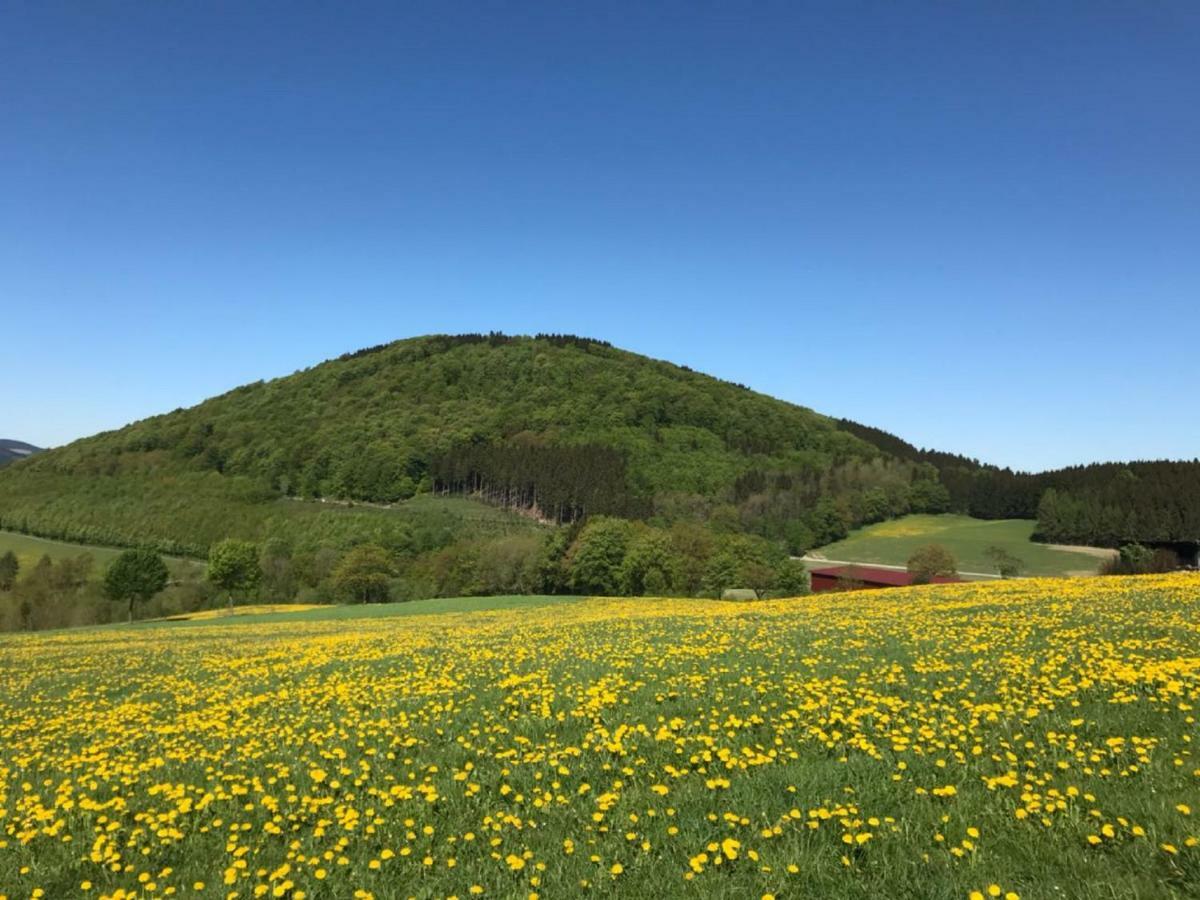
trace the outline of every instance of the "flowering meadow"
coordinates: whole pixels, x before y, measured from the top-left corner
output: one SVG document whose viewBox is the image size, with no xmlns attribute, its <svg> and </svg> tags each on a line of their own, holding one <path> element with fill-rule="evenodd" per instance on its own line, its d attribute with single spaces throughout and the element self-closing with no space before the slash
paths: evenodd
<svg viewBox="0 0 1200 900">
<path fill-rule="evenodd" d="M 435 897 L 1004 898 L 1163 898 L 1200 896 L 1200 761 L 1196 709 L 1200 695 L 1200 577 L 1181 575 L 1127 579 L 1036 580 L 942 586 L 743 604 L 695 600 L 585 600 L 516 610 L 317 621 L 274 621 L 86 630 L 0 640 L 0 897 L 424 898 Z"/>
</svg>

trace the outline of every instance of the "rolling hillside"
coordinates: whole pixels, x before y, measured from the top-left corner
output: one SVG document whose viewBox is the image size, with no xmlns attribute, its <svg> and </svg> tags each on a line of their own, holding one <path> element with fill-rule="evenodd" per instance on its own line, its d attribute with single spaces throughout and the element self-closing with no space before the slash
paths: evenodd
<svg viewBox="0 0 1200 900">
<path fill-rule="evenodd" d="M 709 516 L 720 506 L 772 495 L 785 518 L 833 490 L 829 473 L 840 472 L 838 489 L 877 486 L 907 510 L 913 463 L 893 463 L 886 454 L 812 411 L 673 365 L 622 351 L 600 342 L 564 336 L 520 337 L 469 335 L 414 338 L 365 350 L 275 380 L 247 385 L 188 409 L 180 409 L 55 449 L 0 473 L 0 527 L 44 536 L 115 545 L 146 543 L 170 552 L 198 554 L 226 535 L 258 539 L 281 533 L 297 542 L 345 544 L 372 532 L 421 527 L 429 515 L 449 528 L 478 521 L 505 529 L 530 521 L 522 516 L 497 522 L 496 511 L 474 502 L 448 512 L 430 492 L 488 497 L 500 505 L 563 521 L 587 512 Z M 420 515 L 410 514 L 415 495 L 421 500 Z M 740 524 L 761 530 L 762 517 Z M 737 518 L 745 512 L 733 505 L 725 514 Z"/>
</svg>

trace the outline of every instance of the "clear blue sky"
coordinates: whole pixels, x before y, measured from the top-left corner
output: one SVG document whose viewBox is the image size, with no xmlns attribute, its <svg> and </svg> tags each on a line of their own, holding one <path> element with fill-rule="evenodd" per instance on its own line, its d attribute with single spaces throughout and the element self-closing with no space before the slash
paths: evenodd
<svg viewBox="0 0 1200 900">
<path fill-rule="evenodd" d="M 919 443 L 1030 469 L 1098 459 L 1200 456 L 1198 318 L 1200 275 L 1200 6 L 1190 2 L 1080 2 L 1070 3 L 262 3 L 9 3 L 0 13 L 0 436 L 53 445 L 199 400 L 247 381 L 280 375 L 358 347 L 433 331 L 575 332 L 688 365 L 821 410 L 883 427 Z"/>
</svg>

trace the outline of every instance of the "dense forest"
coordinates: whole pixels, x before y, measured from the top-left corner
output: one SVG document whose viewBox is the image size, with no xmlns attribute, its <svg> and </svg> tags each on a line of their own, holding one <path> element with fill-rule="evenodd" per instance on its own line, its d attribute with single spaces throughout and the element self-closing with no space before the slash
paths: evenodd
<svg viewBox="0 0 1200 900">
<path fill-rule="evenodd" d="M 1028 473 L 992 466 L 958 455 L 919 449 L 888 432 L 842 419 L 838 425 L 897 458 L 934 467 L 952 510 L 984 519 L 1015 518 L 1037 518 L 1037 538 L 1049 542 L 1114 547 L 1133 542 L 1149 544 L 1194 544 L 1200 541 L 1200 461 L 1138 461 L 1126 463 L 1096 463 L 1037 473 Z"/>
<path fill-rule="evenodd" d="M 1148 544 L 1193 544 L 1200 541 L 1200 461 L 1182 462 L 1159 461 L 1079 466 L 1035 476 L 1043 490 L 1037 508 L 1038 529 L 1041 536 L 1050 541 L 1115 547 L 1130 541 Z"/>
</svg>

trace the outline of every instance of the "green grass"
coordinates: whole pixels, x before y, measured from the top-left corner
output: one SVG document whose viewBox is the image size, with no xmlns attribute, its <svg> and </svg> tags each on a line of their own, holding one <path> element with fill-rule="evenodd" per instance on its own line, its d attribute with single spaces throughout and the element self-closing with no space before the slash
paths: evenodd
<svg viewBox="0 0 1200 900">
<path fill-rule="evenodd" d="M 904 566 L 913 551 L 922 546 L 934 543 L 944 546 L 957 558 L 961 571 L 987 573 L 996 571 L 984 552 L 991 546 L 999 546 L 1023 561 L 1022 575 L 1060 576 L 1096 573 L 1101 561 L 1098 557 L 1086 553 L 1053 549 L 1030 540 L 1036 524 L 1033 520 L 1009 520 L 987 521 L 959 515 L 913 515 L 856 530 L 843 540 L 813 551 L 827 559 Z"/>
<path fill-rule="evenodd" d="M 27 572 L 45 555 L 55 562 L 84 555 L 91 555 L 95 562 L 93 573 L 95 577 L 99 577 L 108 564 L 123 551 L 118 548 L 95 546 L 52 540 L 0 530 L 0 555 L 12 550 L 17 556 L 22 572 Z M 176 578 L 190 572 L 199 572 L 204 564 L 194 560 L 175 557 L 164 557 L 172 576 Z"/>
<path fill-rule="evenodd" d="M 112 548 L 98 547 L 46 539 L 0 530 L 0 555 L 11 550 L 15 553 L 23 570 L 33 566 L 43 555 L 48 556 L 54 561 L 76 557 L 83 554 L 91 554 L 99 565 L 105 565 L 117 556 L 122 551 Z"/>
</svg>

